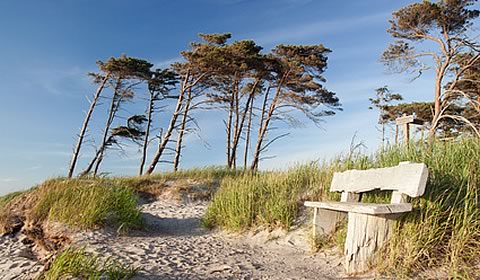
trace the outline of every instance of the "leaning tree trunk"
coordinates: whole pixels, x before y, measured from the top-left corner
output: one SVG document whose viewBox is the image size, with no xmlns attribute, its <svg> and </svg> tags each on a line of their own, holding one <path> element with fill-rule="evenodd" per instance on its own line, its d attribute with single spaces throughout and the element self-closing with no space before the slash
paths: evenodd
<svg viewBox="0 0 480 280">
<path fill-rule="evenodd" d="M 286 80 L 290 72 L 286 72 L 280 80 L 274 97 L 270 105 L 268 112 L 265 117 L 265 111 L 268 100 L 268 91 L 267 91 L 262 108 L 262 112 L 260 120 L 258 136 L 257 137 L 257 141 L 253 155 L 253 158 L 251 166 L 251 171 L 257 171 L 261 153 L 264 148 L 262 145 L 267 131 L 272 117 L 277 107 L 277 104 L 279 100 L 281 92 L 281 89 L 285 80 Z"/>
<path fill-rule="evenodd" d="M 232 127 L 234 108 L 234 90 L 232 86 L 232 95 L 230 98 L 229 109 L 228 116 L 226 124 L 226 134 L 227 132 L 226 139 L 226 149 L 227 163 L 227 167 L 230 168 L 232 167 L 231 158 L 231 147 Z"/>
<path fill-rule="evenodd" d="M 249 110 L 252 105 L 255 93 L 256 88 L 259 82 L 260 81 L 256 81 L 250 93 L 249 94 L 245 107 L 242 113 L 241 119 L 239 119 L 238 106 L 237 109 L 237 120 L 236 125 L 234 130 L 233 141 L 232 145 L 231 146 L 231 157 L 232 167 L 236 167 L 236 159 L 239 142 L 242 134 L 245 121 Z M 238 105 L 238 100 L 237 102 L 237 107 Z"/>
<path fill-rule="evenodd" d="M 148 168 L 146 171 L 146 174 L 151 174 L 154 170 L 160 159 L 171 137 L 176 125 L 177 121 L 183 102 L 185 91 L 187 88 L 187 84 L 190 80 L 190 74 L 187 74 L 182 85 L 179 96 L 177 100 L 176 106 L 171 119 L 168 127 L 158 147 L 157 151 Z M 191 84 L 188 88 L 189 89 L 191 88 Z"/>
<path fill-rule="evenodd" d="M 68 178 L 72 178 L 78 159 L 80 151 L 88 126 L 91 116 L 97 103 L 103 89 L 105 85 L 109 78 L 109 74 L 107 74 L 101 82 L 98 87 L 85 118 L 80 131 L 76 145 L 74 150 L 69 168 L 68 174 Z"/>
<path fill-rule="evenodd" d="M 91 171 L 95 164 L 94 175 L 95 177 L 98 171 L 99 165 L 103 158 L 103 154 L 107 144 L 109 130 L 115 116 L 121 98 L 117 98 L 120 85 L 120 81 L 117 80 L 117 82 L 112 99 L 112 101 L 109 110 L 109 114 L 105 126 L 101 144 L 94 157 L 90 162 L 86 169 L 82 173 L 81 175 L 84 176 L 91 172 Z"/>
<path fill-rule="evenodd" d="M 178 135 L 176 146 L 174 162 L 174 171 L 176 172 L 178 169 L 182 147 L 182 144 L 185 131 L 186 127 L 186 123 L 188 119 L 188 115 L 192 97 L 191 94 L 191 88 L 190 88 L 187 95 L 187 99 L 184 106 L 183 115 Z"/>
<path fill-rule="evenodd" d="M 431 122 L 431 126 L 429 132 L 429 138 L 428 140 L 431 145 L 435 137 L 436 130 L 438 126 L 438 122 L 441 118 L 442 110 L 441 103 L 442 105 L 442 85 L 443 77 L 445 76 L 446 72 L 451 60 L 451 56 L 446 56 L 445 62 L 441 65 L 436 74 L 435 89 L 434 111 L 434 115 Z"/>
<path fill-rule="evenodd" d="M 247 168 L 249 144 L 250 140 L 251 128 L 253 113 L 253 101 L 252 104 L 249 109 L 249 113 L 247 127 L 245 141 L 244 160 L 244 172 Z"/>
<path fill-rule="evenodd" d="M 143 171 L 146 160 L 147 155 L 148 145 L 151 123 L 152 114 L 153 110 L 154 98 L 154 94 L 150 93 L 149 105 L 147 115 L 147 121 L 145 133 L 145 136 L 142 149 L 142 156 L 140 164 L 139 175 L 143 175 Z"/>
</svg>

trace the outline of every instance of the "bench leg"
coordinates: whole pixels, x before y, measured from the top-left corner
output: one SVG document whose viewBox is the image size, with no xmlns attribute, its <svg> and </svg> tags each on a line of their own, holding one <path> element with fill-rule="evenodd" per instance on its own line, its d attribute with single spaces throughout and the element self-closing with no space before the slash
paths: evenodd
<svg viewBox="0 0 480 280">
<path fill-rule="evenodd" d="M 348 215 L 348 228 L 345 246 L 345 255 L 346 259 L 345 266 L 348 274 L 354 274 L 368 271 L 369 267 L 368 266 L 375 254 L 384 244 L 388 240 L 393 224 L 394 220 L 389 217 L 381 215 L 369 215 L 349 212 Z"/>
<path fill-rule="evenodd" d="M 323 209 L 318 208 L 314 208 L 313 229 L 313 236 L 314 240 L 324 235 L 328 235 L 334 231 L 338 223 L 339 222 L 346 217 L 345 213 Z"/>
</svg>

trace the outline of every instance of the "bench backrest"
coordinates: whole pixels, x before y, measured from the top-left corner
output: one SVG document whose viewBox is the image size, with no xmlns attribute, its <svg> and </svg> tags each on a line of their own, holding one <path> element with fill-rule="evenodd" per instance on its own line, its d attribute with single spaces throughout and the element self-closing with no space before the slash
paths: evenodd
<svg viewBox="0 0 480 280">
<path fill-rule="evenodd" d="M 419 163 L 402 162 L 397 166 L 393 167 L 364 170 L 350 170 L 343 172 L 338 172 L 334 174 L 331 186 L 330 191 L 350 193 L 361 193 L 371 191 L 376 189 L 385 190 L 390 190 L 413 197 L 420 197 L 424 192 L 428 177 L 428 170 L 425 164 Z"/>
</svg>

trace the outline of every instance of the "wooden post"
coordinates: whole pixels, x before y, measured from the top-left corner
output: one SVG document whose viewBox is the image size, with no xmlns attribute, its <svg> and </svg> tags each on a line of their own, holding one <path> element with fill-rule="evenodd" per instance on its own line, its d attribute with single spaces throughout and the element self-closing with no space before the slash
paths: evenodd
<svg viewBox="0 0 480 280">
<path fill-rule="evenodd" d="M 395 125 L 395 145 L 398 145 L 398 125 Z"/>
<path fill-rule="evenodd" d="M 393 220 L 389 219 L 383 215 L 373 215 L 350 212 L 348 214 L 348 225 L 347 236 L 345 244 L 345 266 L 347 274 L 355 274 L 365 272 L 369 270 L 369 265 L 376 251 L 380 249 L 385 243 L 387 241 L 392 230 Z"/>
<path fill-rule="evenodd" d="M 333 232 L 339 222 L 343 220 L 347 217 L 346 213 L 324 209 L 314 208 L 313 227 L 313 240 L 316 240 L 322 236 L 327 235 Z M 341 202 L 359 202 L 361 197 L 360 198 L 360 194 L 351 192 L 343 192 L 341 196 Z"/>
<path fill-rule="evenodd" d="M 410 128 L 409 123 L 405 123 L 404 126 L 404 130 L 403 128 L 404 134 L 404 144 L 405 142 L 408 147 L 409 142 L 410 130 Z"/>
<path fill-rule="evenodd" d="M 335 231 L 337 225 L 340 221 L 346 217 L 345 213 L 323 209 L 318 208 L 314 207 L 313 228 L 313 239 L 315 243 L 318 238 L 320 238 L 323 236 L 328 235 Z"/>
<path fill-rule="evenodd" d="M 402 117 L 396 119 L 396 123 L 397 129 L 398 131 L 398 125 L 403 125 L 404 138 L 404 142 L 407 146 L 408 145 L 410 136 L 410 124 L 423 125 L 424 121 L 418 119 L 417 120 L 415 115 L 408 115 L 408 116 L 404 114 Z M 396 132 L 396 138 L 398 134 Z"/>
</svg>

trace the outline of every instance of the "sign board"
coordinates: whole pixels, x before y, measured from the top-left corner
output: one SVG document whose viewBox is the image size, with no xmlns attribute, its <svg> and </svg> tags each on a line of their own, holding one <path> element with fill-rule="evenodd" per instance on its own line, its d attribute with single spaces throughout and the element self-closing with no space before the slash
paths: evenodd
<svg viewBox="0 0 480 280">
<path fill-rule="evenodd" d="M 396 125 L 413 124 L 422 125 L 424 122 L 422 120 L 416 119 L 414 115 L 410 115 L 406 116 L 403 116 L 396 119 Z"/>
</svg>

